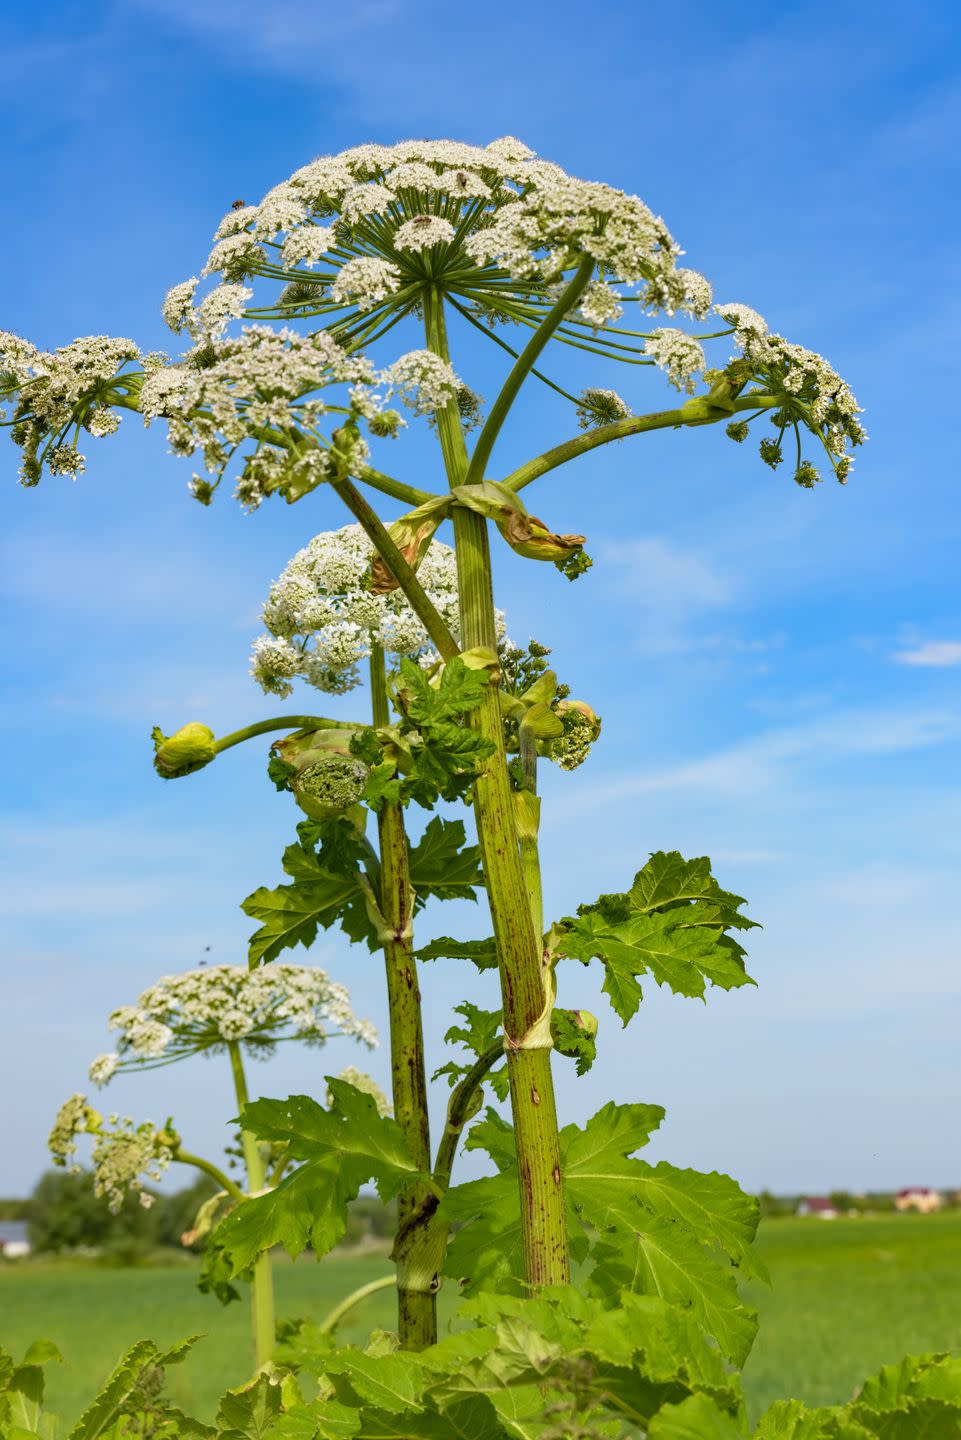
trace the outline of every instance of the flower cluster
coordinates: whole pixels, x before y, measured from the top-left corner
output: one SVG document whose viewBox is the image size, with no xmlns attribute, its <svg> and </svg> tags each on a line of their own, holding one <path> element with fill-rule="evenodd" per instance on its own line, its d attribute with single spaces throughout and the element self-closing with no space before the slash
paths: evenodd
<svg viewBox="0 0 961 1440">
<path fill-rule="evenodd" d="M 48 1147 L 56 1164 L 78 1169 L 73 1157 L 78 1153 L 77 1137 L 85 1133 L 93 1138 L 92 1158 L 95 1195 L 106 1199 L 111 1213 L 118 1213 L 128 1193 L 138 1194 L 141 1204 L 148 1209 L 154 1198 L 143 1187 L 146 1179 L 158 1182 L 175 1155 L 179 1140 L 169 1129 L 159 1129 L 148 1121 L 136 1125 L 130 1117 L 109 1116 L 106 1121 L 80 1094 L 74 1094 L 60 1108 L 48 1138 Z"/>
<path fill-rule="evenodd" d="M 315 432 L 319 421 L 329 413 L 338 418 L 351 414 L 342 404 L 329 405 L 319 394 L 327 385 L 350 385 L 354 413 L 373 412 L 378 408 L 373 391 L 378 376 L 367 359 L 348 355 L 325 331 L 306 337 L 286 327 L 246 326 L 240 336 L 208 343 L 177 365 L 158 365 L 147 370 L 140 392 L 140 407 L 146 421 L 166 419 L 173 452 L 187 457 L 201 451 L 207 473 L 220 477 L 233 452 L 246 441 L 253 441 L 238 486 L 238 496 L 253 509 L 266 494 L 298 484 L 305 490 L 337 473 L 337 464 L 362 465 L 367 449 L 358 436 L 348 456 L 332 453 Z M 201 498 L 214 487 L 196 478 L 194 488 Z"/>
<path fill-rule="evenodd" d="M 259 204 L 229 212 L 220 225 L 203 273 L 238 291 L 251 278 L 302 282 L 296 303 L 305 315 L 330 314 L 329 324 L 337 325 L 336 311 L 349 307 L 365 312 L 391 309 L 414 310 L 427 283 L 481 311 L 523 323 L 557 299 L 557 287 L 585 258 L 596 263 L 597 277 L 580 300 L 576 322 L 598 330 L 621 316 L 623 294 L 614 286 L 641 287 L 637 296 L 648 309 L 704 316 L 710 305 L 710 287 L 701 275 L 677 267 L 678 248 L 664 223 L 640 199 L 601 183 L 576 179 L 509 136 L 482 147 L 451 141 L 407 141 L 391 146 L 363 145 L 315 160 L 272 189 Z M 187 294 L 191 281 L 170 294 Z M 292 314 L 289 289 L 284 314 Z"/>
<path fill-rule="evenodd" d="M 679 328 L 660 328 L 651 333 L 645 344 L 645 353 L 651 357 L 657 365 L 665 370 L 671 383 L 677 389 L 692 395 L 695 388 L 695 377 L 702 373 L 706 364 L 704 350 L 699 340 Z"/>
<path fill-rule="evenodd" d="M 255 642 L 250 673 L 267 693 L 288 696 L 295 678 L 302 678 L 320 690 L 340 694 L 359 684 L 358 666 L 369 654 L 374 642 L 393 656 L 420 656 L 429 651 L 428 635 L 399 589 L 383 595 L 370 593 L 370 574 L 374 553 L 373 546 L 358 524 L 320 534 L 296 554 L 270 589 L 262 615 L 268 634 Z M 418 578 L 454 635 L 459 629 L 456 564 L 453 550 L 437 541 L 431 543 L 418 567 Z"/>
<path fill-rule="evenodd" d="M 352 1036 L 370 1047 L 376 1044 L 376 1032 L 369 1022 L 357 1018 L 351 1009 L 348 991 L 317 968 L 276 962 L 250 972 L 246 966 L 214 965 L 163 978 L 141 994 L 136 1006 L 120 1007 L 109 1016 L 109 1027 L 121 1033 L 115 1052 L 95 1058 L 90 1068 L 90 1079 L 103 1086 L 118 1069 L 178 1060 L 200 1052 L 217 1052 L 234 1041 L 261 1055 L 271 1052 L 279 1040 L 290 1037 L 321 1045 L 332 1034 Z"/>
<path fill-rule="evenodd" d="M 563 734 L 547 742 L 546 751 L 549 758 L 563 770 L 577 769 L 587 758 L 594 743 L 600 736 L 602 725 L 600 718 L 586 702 L 562 699 L 554 707 L 564 726 Z"/>
<path fill-rule="evenodd" d="M 76 444 L 81 430 L 98 437 L 115 432 L 120 421 L 112 406 L 125 399 L 126 382 L 117 376 L 129 362 L 141 359 L 138 347 L 132 341 L 99 335 L 80 338 L 48 354 L 10 332 L 0 331 L 0 402 L 7 396 L 15 397 L 11 429 L 12 438 L 22 451 L 21 479 L 26 486 L 36 484 L 45 464 L 52 474 L 78 475 L 86 463 Z M 0 406 L 0 421 L 6 417 Z"/>
<path fill-rule="evenodd" d="M 632 415 L 631 409 L 615 390 L 596 387 L 588 387 L 582 392 L 576 411 L 580 428 L 586 430 L 609 424 Z"/>
<path fill-rule="evenodd" d="M 862 443 L 867 437 L 858 417 L 862 412 L 850 388 L 825 358 L 768 330 L 765 320 L 752 308 L 735 302 L 714 306 L 717 313 L 731 325 L 738 354 L 730 363 L 727 372 L 740 386 L 752 380 L 780 403 L 770 418 L 778 432 L 777 440 L 761 440 L 761 458 L 774 467 L 783 459 L 781 444 L 785 431 L 792 428 L 797 438 L 797 461 L 794 478 L 802 486 L 809 489 L 819 478 L 816 468 L 800 456 L 800 426 L 812 431 L 821 441 L 837 479 L 846 480 L 853 462 L 850 450 Z M 727 432 L 737 441 L 745 437 L 744 422 L 733 421 Z"/>
</svg>

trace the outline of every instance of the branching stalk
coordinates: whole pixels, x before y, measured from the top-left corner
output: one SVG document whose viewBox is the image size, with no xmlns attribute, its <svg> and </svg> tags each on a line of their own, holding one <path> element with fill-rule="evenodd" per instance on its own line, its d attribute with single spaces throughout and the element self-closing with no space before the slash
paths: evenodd
<svg viewBox="0 0 961 1440">
<path fill-rule="evenodd" d="M 349 1312 L 371 1295 L 395 1285 L 396 1277 L 392 1274 L 360 1286 L 336 1305 L 321 1322 L 318 1328 L 321 1333 L 332 1333 Z"/>
<path fill-rule="evenodd" d="M 531 1286 L 567 1282 L 570 1272 L 556 1111 L 550 1060 L 550 1016 L 553 985 L 540 936 L 535 933 L 527 887 L 520 858 L 497 687 L 492 682 L 471 718 L 472 727 L 491 742 L 494 751 L 474 786 L 477 826 L 494 932 L 499 952 L 505 1039 L 517 1154 L 526 1278 Z M 487 523 L 476 513 L 459 506 L 453 511 L 463 647 L 497 648 Z M 463 431 L 455 402 L 437 413 L 438 432 L 451 488 L 461 484 L 469 471 Z M 425 320 L 428 346 L 449 364 L 442 298 L 436 291 L 425 293 Z M 521 357 L 504 386 L 512 398 L 549 336 L 542 326 Z M 496 424 L 486 428 L 488 454 L 506 411 L 503 407 Z M 485 457 L 476 454 L 471 464 L 481 479 Z M 554 324 L 559 323 L 567 303 L 556 306 Z"/>
<path fill-rule="evenodd" d="M 733 412 L 776 408 L 779 403 L 774 397 L 753 394 L 736 397 L 732 402 L 733 411 L 707 404 L 707 397 L 698 397 L 675 409 L 624 418 L 574 437 L 520 466 L 501 482 L 512 491 L 519 491 L 542 475 L 599 446 L 636 434 L 666 428 L 691 427 L 729 419 Z"/>
<path fill-rule="evenodd" d="M 405 1135 L 414 1161 L 420 1171 L 429 1172 L 431 1152 L 427 1100 L 427 1085 L 420 995 L 413 946 L 414 895 L 410 884 L 409 853 L 401 804 L 386 800 L 377 818 L 380 850 L 380 909 L 391 936 L 383 946 L 388 994 L 393 1108 L 395 1117 Z M 398 1331 L 402 1348 L 418 1351 L 437 1341 L 436 1298 L 439 1280 L 437 1268 L 416 1244 L 402 1256 L 397 1254 Z M 383 648 L 373 645 L 370 664 L 373 722 L 375 728 L 386 728 L 390 721 Z M 398 1231 L 424 1200 L 424 1187 L 413 1186 L 401 1193 L 398 1202 Z"/>
</svg>

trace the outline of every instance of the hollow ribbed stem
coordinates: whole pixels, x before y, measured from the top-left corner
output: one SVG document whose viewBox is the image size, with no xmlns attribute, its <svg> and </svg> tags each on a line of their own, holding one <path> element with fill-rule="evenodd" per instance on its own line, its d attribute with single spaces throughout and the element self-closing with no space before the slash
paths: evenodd
<svg viewBox="0 0 961 1440">
<path fill-rule="evenodd" d="M 443 659 L 450 659 L 458 653 L 458 648 L 443 619 L 420 584 L 415 573 L 393 541 L 377 514 L 350 481 L 332 482 L 332 487 L 358 521 L 372 542 L 377 552 L 399 585 Z"/>
<path fill-rule="evenodd" d="M 582 261 L 556 303 L 540 323 L 509 373 L 482 428 L 469 464 L 466 483 L 476 483 L 484 479 L 488 461 L 499 432 L 522 385 L 530 373 L 539 356 L 565 317 L 580 298 L 589 283 L 596 264 L 592 257 Z M 438 310 L 442 302 L 438 301 Z"/>
<path fill-rule="evenodd" d="M 373 488 L 414 508 L 434 498 L 434 494 L 405 484 L 379 471 L 368 465 L 364 465 L 356 471 L 357 479 Z"/>
<path fill-rule="evenodd" d="M 475 1097 L 486 1076 L 504 1055 L 503 1043 L 499 1041 L 480 1056 L 472 1067 L 453 1089 L 449 1101 L 444 1133 L 439 1144 L 434 1170 L 434 1179 L 440 1190 L 446 1190 L 450 1181 L 457 1146 L 464 1126 L 475 1112 Z"/>
<path fill-rule="evenodd" d="M 259 1369 L 272 1359 L 276 1338 L 276 1330 L 273 1281 L 269 1252 L 264 1251 L 254 1263 L 251 1293 L 252 1320 L 256 1369 Z M 246 1170 L 248 1194 L 255 1195 L 264 1190 L 266 1181 L 265 1168 L 256 1137 L 243 1126 L 243 1110 L 249 1102 L 249 1098 L 240 1048 L 238 1042 L 229 1042 L 228 1047 L 239 1114 L 241 1121 L 241 1136 Z"/>
<path fill-rule="evenodd" d="M 383 945 L 388 995 L 393 1106 L 395 1119 L 405 1134 L 414 1162 L 423 1173 L 429 1172 L 431 1162 L 426 1073 L 420 996 L 412 934 L 414 897 L 410 882 L 408 848 L 402 808 L 399 803 L 385 802 L 378 816 L 380 859 L 380 909 L 391 937 Z M 420 1350 L 436 1342 L 436 1294 L 439 1284 L 436 1262 L 416 1243 L 397 1255 L 398 1331 L 402 1349 Z M 390 720 L 383 649 L 376 644 L 372 645 L 370 668 L 374 728 L 387 728 Z M 398 1232 L 424 1200 L 424 1187 L 413 1186 L 402 1192 L 398 1200 Z"/>
<path fill-rule="evenodd" d="M 526 1279 L 532 1286 L 567 1282 L 570 1272 L 556 1111 L 551 1071 L 549 1018 L 552 1004 L 552 977 L 532 921 L 530 902 L 520 859 L 497 688 L 492 682 L 471 718 L 472 726 L 493 744 L 493 753 L 474 786 L 477 826 L 494 932 L 499 954 L 505 1039 L 517 1155 Z M 486 520 L 472 511 L 457 506 L 453 514 L 463 648 L 496 648 L 496 629 Z M 467 472 L 467 453 L 455 402 L 437 413 L 438 434 L 451 487 L 462 483 Z M 449 363 L 442 299 L 438 292 L 425 293 L 425 321 L 428 347 Z"/>
<path fill-rule="evenodd" d="M 704 396 L 675 409 L 624 418 L 581 434 L 547 451 L 514 470 L 502 483 L 514 492 L 519 491 L 542 475 L 599 446 L 637 434 L 665 428 L 692 427 L 730 419 L 731 411 L 710 405 Z M 751 395 L 736 397 L 732 402 L 735 412 L 775 408 L 781 402 L 771 396 Z"/>
<path fill-rule="evenodd" d="M 321 1322 L 318 1328 L 321 1333 L 328 1333 L 334 1331 L 344 1317 L 367 1297 L 396 1284 L 394 1274 L 377 1279 L 359 1287 L 333 1308 Z"/>
<path fill-rule="evenodd" d="M 521 833 L 519 840 L 521 860 L 530 901 L 533 925 L 537 935 L 542 936 L 544 931 L 542 883 L 538 841 L 535 827 L 534 833 Z M 533 797 L 537 795 L 537 740 L 527 727 L 521 725 L 519 732 L 519 756 L 523 772 L 525 788 Z M 535 817 L 537 813 L 537 805 L 535 800 Z"/>
<path fill-rule="evenodd" d="M 244 1199 L 244 1192 L 234 1181 L 215 1165 L 204 1158 L 193 1154 L 178 1147 L 173 1156 L 175 1162 L 185 1164 L 197 1169 L 208 1176 L 233 1199 L 238 1202 Z"/>
<path fill-rule="evenodd" d="M 255 737 L 278 730 L 329 729 L 341 729 L 356 730 L 362 728 L 360 723 L 334 720 L 323 717 L 296 715 L 289 715 L 270 718 L 239 729 L 215 741 L 214 747 L 216 754 Z"/>
</svg>

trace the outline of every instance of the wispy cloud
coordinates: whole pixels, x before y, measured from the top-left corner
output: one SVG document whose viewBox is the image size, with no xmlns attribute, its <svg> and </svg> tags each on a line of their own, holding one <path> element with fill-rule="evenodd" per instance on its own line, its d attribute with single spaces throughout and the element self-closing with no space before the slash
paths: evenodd
<svg viewBox="0 0 961 1440">
<path fill-rule="evenodd" d="M 738 597 L 732 577 L 705 556 L 666 537 L 654 536 L 607 542 L 600 547 L 602 557 L 613 573 L 614 590 L 631 601 L 631 627 L 637 647 L 648 654 L 680 653 L 707 645 L 718 646 L 717 634 L 706 635 L 702 622 L 705 616 L 731 609 Z"/>
<path fill-rule="evenodd" d="M 757 793 L 778 784 L 789 765 L 807 760 L 820 766 L 848 758 L 881 756 L 927 748 L 961 738 L 961 715 L 951 710 L 917 710 L 863 709 L 838 711 L 806 723 L 769 730 L 689 762 L 620 776 L 606 786 L 602 781 L 583 797 L 585 803 L 596 803 L 625 796 L 670 791 L 720 795 Z"/>
<path fill-rule="evenodd" d="M 896 663 L 917 667 L 945 668 L 961 665 L 961 641 L 926 641 L 914 647 L 896 652 L 892 657 Z"/>
<path fill-rule="evenodd" d="M 355 0 L 352 5 L 335 10 L 328 6 L 305 6 L 296 0 L 276 0 L 268 7 L 255 0 L 207 0 L 200 6 L 190 0 L 134 0 L 138 8 L 216 47 L 223 57 L 264 69 L 299 74 L 324 72 L 328 76 L 338 74 L 346 60 L 341 45 L 357 34 L 368 36 L 401 13 L 401 0 Z"/>
</svg>

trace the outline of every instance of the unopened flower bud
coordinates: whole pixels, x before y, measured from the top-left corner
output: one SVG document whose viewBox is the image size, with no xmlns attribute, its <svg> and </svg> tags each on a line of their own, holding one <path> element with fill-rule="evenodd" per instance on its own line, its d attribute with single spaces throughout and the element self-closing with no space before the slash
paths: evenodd
<svg viewBox="0 0 961 1440">
<path fill-rule="evenodd" d="M 215 736 L 210 728 L 200 722 L 190 722 L 168 737 L 157 727 L 153 727 L 152 736 L 155 747 L 154 767 L 162 778 L 179 778 L 195 771 L 210 763 L 216 756 Z"/>
</svg>

